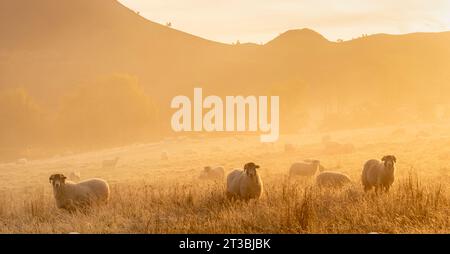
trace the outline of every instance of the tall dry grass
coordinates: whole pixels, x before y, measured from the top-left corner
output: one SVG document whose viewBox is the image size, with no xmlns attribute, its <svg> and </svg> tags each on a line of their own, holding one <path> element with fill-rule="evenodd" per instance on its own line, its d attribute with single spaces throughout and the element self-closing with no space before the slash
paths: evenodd
<svg viewBox="0 0 450 254">
<path fill-rule="evenodd" d="M 75 231 L 82 233 L 271 233 L 367 233 L 371 232 L 392 233 L 448 233 L 450 228 L 449 214 L 450 210 L 449 196 L 441 186 L 426 181 L 422 182 L 417 175 L 412 174 L 398 180 L 389 193 L 380 194 L 364 193 L 359 183 L 340 189 L 320 189 L 311 182 L 298 180 L 291 181 L 281 176 L 275 176 L 265 179 L 265 194 L 261 200 L 246 202 L 231 202 L 225 198 L 223 183 L 205 183 L 199 184 L 194 181 L 176 182 L 140 182 L 112 185 L 111 201 L 107 206 L 94 208 L 90 211 L 71 213 L 56 209 L 50 188 L 39 188 L 31 190 L 20 198 L 3 193 L 0 197 L 0 233 L 66 233 Z"/>
</svg>

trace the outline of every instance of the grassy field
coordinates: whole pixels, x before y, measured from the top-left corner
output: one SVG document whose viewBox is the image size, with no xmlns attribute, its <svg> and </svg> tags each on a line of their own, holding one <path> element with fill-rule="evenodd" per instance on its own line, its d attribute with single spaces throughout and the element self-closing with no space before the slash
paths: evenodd
<svg viewBox="0 0 450 254">
<path fill-rule="evenodd" d="M 388 233 L 450 233 L 450 134 L 448 125 L 425 125 L 343 131 L 330 133 L 307 132 L 281 137 L 280 141 L 272 146 L 259 143 L 257 136 L 244 136 L 220 138 L 174 138 L 151 144 L 137 144 L 130 146 L 79 154 L 66 153 L 49 159 L 32 161 L 22 165 L 11 163 L 0 164 L 0 233 L 66 233 L 70 232 L 91 233 L 367 233 L 371 232 Z M 98 177 L 106 179 L 111 185 L 111 201 L 107 206 L 94 208 L 90 211 L 71 213 L 56 208 L 48 178 L 51 173 L 67 173 L 79 170 L 83 179 Z M 261 165 L 260 173 L 264 183 L 264 195 L 260 200 L 247 202 L 230 202 L 224 197 L 225 182 L 206 182 L 197 180 L 202 168 L 207 165 L 222 165 L 228 170 L 241 167 L 251 160 Z M 341 189 L 321 189 L 314 185 L 314 179 L 287 179 L 287 172 L 291 163 L 310 158 L 317 158 L 328 168 L 348 174 L 354 183 Z M 390 192 L 385 194 L 364 193 L 360 181 L 362 166 L 366 160 L 381 157 L 387 154 L 395 154 L 397 158 L 396 180 Z M 322 141 L 325 135 L 335 142 L 350 143 L 356 148 L 352 151 L 326 149 Z M 101 169 L 102 160 L 121 157 L 115 169 Z M 294 144 L 297 150 L 288 152 L 284 151 L 285 143 Z M 162 150 L 169 152 L 169 161 L 160 160 Z"/>
</svg>

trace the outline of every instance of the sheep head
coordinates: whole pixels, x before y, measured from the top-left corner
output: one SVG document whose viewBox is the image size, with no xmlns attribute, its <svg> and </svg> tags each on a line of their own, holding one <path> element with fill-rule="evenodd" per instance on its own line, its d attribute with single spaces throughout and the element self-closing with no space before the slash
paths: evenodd
<svg viewBox="0 0 450 254">
<path fill-rule="evenodd" d="M 395 168 L 396 158 L 394 155 L 387 155 L 382 158 L 385 168 L 385 170 L 390 173 L 393 173 Z"/>
<path fill-rule="evenodd" d="M 65 180 L 68 178 L 62 174 L 54 174 L 50 176 L 49 181 L 54 187 L 59 187 L 64 184 L 65 184 Z"/>
<path fill-rule="evenodd" d="M 247 175 L 248 176 L 252 177 L 257 175 L 257 173 L 256 169 L 260 168 L 260 166 L 255 164 L 256 163 L 251 162 L 246 164 L 245 163 L 244 170 L 244 171 Z"/>
</svg>

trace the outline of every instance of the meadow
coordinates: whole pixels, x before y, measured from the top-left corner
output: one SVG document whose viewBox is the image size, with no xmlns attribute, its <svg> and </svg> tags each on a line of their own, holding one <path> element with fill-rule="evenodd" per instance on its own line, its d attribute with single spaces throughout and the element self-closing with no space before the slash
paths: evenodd
<svg viewBox="0 0 450 254">
<path fill-rule="evenodd" d="M 450 233 L 450 136 L 448 124 L 384 127 L 329 132 L 306 131 L 293 135 L 282 135 L 278 143 L 266 144 L 259 143 L 259 137 L 246 135 L 221 137 L 200 136 L 167 138 L 157 143 L 137 144 L 109 149 L 80 153 L 67 152 L 47 159 L 31 160 L 24 164 L 14 163 L 0 163 L 0 233 L 204 233 L 393 233 Z M 48 177 L 54 173 L 68 174 L 73 171 L 79 171 L 82 179 L 98 177 L 108 180 L 111 187 L 111 199 L 107 206 L 95 207 L 88 211 L 71 213 L 56 208 Z M 264 183 L 264 194 L 260 200 L 245 202 L 227 200 L 225 196 L 225 182 L 199 181 L 198 176 L 205 165 L 222 165 L 228 170 L 241 167 L 250 160 L 262 166 L 259 170 Z M 314 183 L 314 179 L 288 179 L 287 174 L 290 165 L 294 162 L 310 158 L 319 159 L 327 169 L 339 171 L 348 174 L 354 183 L 339 189 L 319 188 Z M 374 158 L 379 159 L 385 154 L 395 154 L 397 158 L 396 179 L 390 192 L 377 195 L 372 192 L 364 193 L 360 179 L 362 167 L 365 161 Z M 327 147 L 324 140 L 353 145 L 354 149 L 341 150 Z M 117 157 L 121 158 L 115 168 L 103 169 L 101 161 Z M 168 151 L 169 160 L 161 160 L 161 151 Z M 295 145 L 295 150 L 285 151 L 285 144 Z"/>
</svg>

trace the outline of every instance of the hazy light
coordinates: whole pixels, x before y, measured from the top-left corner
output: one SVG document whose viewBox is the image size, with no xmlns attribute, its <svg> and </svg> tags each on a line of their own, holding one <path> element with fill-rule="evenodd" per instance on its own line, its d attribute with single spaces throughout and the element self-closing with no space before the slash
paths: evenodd
<svg viewBox="0 0 450 254">
<path fill-rule="evenodd" d="M 160 23 L 172 22 L 174 28 L 209 39 L 229 43 L 238 40 L 242 42 L 266 42 L 286 30 L 306 27 L 318 31 L 330 40 L 357 38 L 362 34 L 385 33 L 390 33 L 394 34 L 416 32 L 429 32 L 450 30 L 450 1 L 444 0 L 401 0 L 397 1 L 383 0 L 234 0 L 154 0 L 150 1 L 136 0 L 120 0 L 121 3 L 138 12 L 143 16 L 153 21 Z"/>
</svg>

